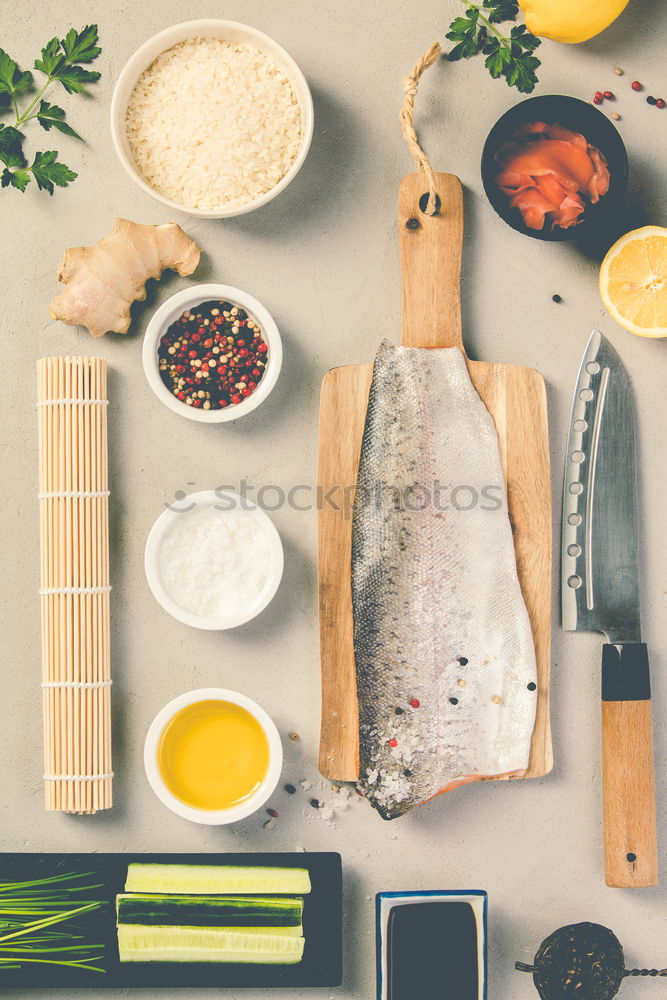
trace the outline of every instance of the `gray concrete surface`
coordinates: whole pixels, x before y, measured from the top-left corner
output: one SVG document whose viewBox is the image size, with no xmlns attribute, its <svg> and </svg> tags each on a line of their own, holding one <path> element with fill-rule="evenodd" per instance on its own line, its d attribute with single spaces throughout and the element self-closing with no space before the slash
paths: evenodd
<svg viewBox="0 0 667 1000">
<path fill-rule="evenodd" d="M 0 844 L 5 851 L 339 850 L 345 865 L 345 977 L 339 1000 L 366 1000 L 375 994 L 373 896 L 378 889 L 485 888 L 490 898 L 491 1000 L 526 1000 L 535 995 L 530 977 L 513 972 L 514 959 L 529 960 L 543 937 L 564 922 L 589 919 L 612 926 L 624 944 L 629 965 L 667 965 L 667 819 L 665 806 L 667 689 L 665 477 L 665 342 L 645 342 L 624 332 L 605 315 L 597 294 L 597 260 L 576 246 L 542 245 L 515 234 L 494 215 L 482 192 L 478 160 L 487 129 L 519 96 L 488 77 L 478 61 L 430 70 L 417 105 L 420 132 L 436 168 L 458 173 L 466 188 L 464 306 L 466 340 L 473 356 L 535 366 L 545 375 L 549 395 L 555 511 L 557 515 L 570 397 L 580 355 L 591 327 L 598 324 L 622 354 L 636 389 L 641 482 L 644 619 L 653 664 L 663 886 L 633 893 L 605 888 L 602 875 L 598 636 L 562 634 L 554 602 L 553 713 L 556 764 L 552 775 L 540 781 L 468 786 L 388 825 L 359 800 L 330 827 L 308 805 L 308 793 L 274 800 L 281 814 L 273 830 L 264 830 L 261 815 L 234 828 L 198 828 L 167 813 L 149 790 L 142 768 L 142 743 L 151 718 L 168 699 L 192 687 L 221 684 L 244 691 L 268 708 L 284 732 L 296 729 L 302 740 L 286 743 L 285 781 L 310 780 L 319 799 L 331 797 L 318 783 L 319 679 L 315 581 L 315 515 L 282 508 L 273 515 L 285 542 L 287 563 L 283 586 L 270 608 L 254 623 L 229 634 L 196 633 L 165 615 L 147 590 L 142 561 L 145 536 L 162 506 L 177 490 L 252 483 L 286 486 L 313 483 L 319 387 L 323 373 L 333 365 L 371 359 L 381 336 L 398 337 L 400 295 L 395 223 L 397 181 L 413 168 L 398 126 L 402 76 L 459 10 L 458 0 L 421 0 L 417 3 L 338 0 L 230 0 L 226 3 L 110 0 L 100 4 L 27 1 L 19 6 L 2 5 L 0 44 L 27 67 L 50 35 L 96 19 L 100 25 L 103 78 L 89 101 L 56 95 L 88 143 L 31 130 L 30 148 L 58 148 L 81 175 L 72 187 L 55 193 L 0 191 L 2 247 L 2 622 Z M 171 277 L 152 291 L 127 337 L 112 335 L 93 343 L 85 332 L 48 320 L 58 258 L 66 246 L 91 243 L 106 233 L 116 215 L 158 224 L 169 214 L 134 187 L 113 156 L 107 121 L 112 86 L 127 56 L 148 36 L 173 22 L 207 14 L 247 21 L 277 38 L 300 63 L 314 91 L 317 127 L 311 154 L 297 181 L 268 208 L 226 223 L 176 218 L 205 249 L 198 276 L 244 287 L 268 306 L 283 332 L 287 359 L 272 400 L 242 422 L 218 428 L 189 423 L 162 407 L 145 384 L 140 357 L 142 333 L 154 307 L 188 281 Z M 42 806 L 38 579 L 37 476 L 34 361 L 41 355 L 98 352 L 110 362 L 115 808 L 90 819 L 45 814 Z M 667 98 L 664 64 L 666 5 L 634 0 L 623 18 L 602 37 L 579 47 L 543 44 L 540 93 L 565 92 L 588 99 L 597 88 L 614 89 L 631 160 L 631 218 L 667 224 L 667 117 L 628 89 L 633 77 Z M 659 995 L 659 983 L 632 980 L 622 993 L 637 1000 Z"/>
</svg>

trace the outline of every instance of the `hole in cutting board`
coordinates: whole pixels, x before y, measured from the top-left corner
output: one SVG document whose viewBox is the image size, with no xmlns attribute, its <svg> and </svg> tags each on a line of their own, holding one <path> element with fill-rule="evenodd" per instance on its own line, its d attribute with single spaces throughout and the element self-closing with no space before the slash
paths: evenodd
<svg viewBox="0 0 667 1000">
<path fill-rule="evenodd" d="M 422 213 L 426 214 L 426 210 L 429 198 L 429 193 L 425 192 L 419 199 L 419 207 Z M 442 204 L 439 196 L 436 192 L 435 207 L 435 211 L 432 215 L 436 215 L 440 214 Z"/>
</svg>

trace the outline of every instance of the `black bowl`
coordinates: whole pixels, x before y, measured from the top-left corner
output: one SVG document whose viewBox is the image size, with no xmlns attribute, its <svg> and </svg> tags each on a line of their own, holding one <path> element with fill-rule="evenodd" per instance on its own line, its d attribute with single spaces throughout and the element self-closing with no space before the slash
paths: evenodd
<svg viewBox="0 0 667 1000">
<path fill-rule="evenodd" d="M 500 217 L 516 231 L 533 238 L 548 241 L 571 241 L 589 234 L 617 211 L 625 193 L 628 177 L 628 157 L 622 138 L 610 119 L 595 106 L 574 97 L 562 95 L 545 95 L 526 99 L 511 108 L 499 118 L 489 133 L 482 152 L 481 171 L 485 191 L 492 206 Z M 610 184 L 608 192 L 595 204 L 587 205 L 581 222 L 573 227 L 535 230 L 526 226 L 519 210 L 511 207 L 508 198 L 496 185 L 495 179 L 499 169 L 495 154 L 501 144 L 510 139 L 517 126 L 523 122 L 536 122 L 557 123 L 581 134 L 605 156 L 610 172 Z"/>
</svg>

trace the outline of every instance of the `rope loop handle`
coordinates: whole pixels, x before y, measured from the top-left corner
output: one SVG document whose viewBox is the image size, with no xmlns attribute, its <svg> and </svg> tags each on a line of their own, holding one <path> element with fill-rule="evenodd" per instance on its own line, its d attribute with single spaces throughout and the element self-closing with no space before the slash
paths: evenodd
<svg viewBox="0 0 667 1000">
<path fill-rule="evenodd" d="M 405 96 L 400 115 L 403 135 L 419 170 L 424 173 L 427 181 L 429 195 L 426 207 L 425 214 L 432 215 L 436 214 L 437 208 L 437 196 L 435 176 L 427 156 L 419 143 L 414 126 L 414 105 L 420 79 L 425 70 L 435 63 L 441 54 L 442 50 L 440 43 L 436 41 L 420 58 L 411 71 L 403 80 L 403 87 Z"/>
</svg>

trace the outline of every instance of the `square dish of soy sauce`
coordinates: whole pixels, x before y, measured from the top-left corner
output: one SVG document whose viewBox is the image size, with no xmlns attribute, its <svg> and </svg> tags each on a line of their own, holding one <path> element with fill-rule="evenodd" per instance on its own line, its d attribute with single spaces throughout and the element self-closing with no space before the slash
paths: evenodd
<svg viewBox="0 0 667 1000">
<path fill-rule="evenodd" d="M 376 905 L 377 1000 L 412 1000 L 416 997 L 455 997 L 459 1000 L 487 1000 L 487 893 L 481 890 L 461 891 L 429 891 L 377 893 Z"/>
</svg>

